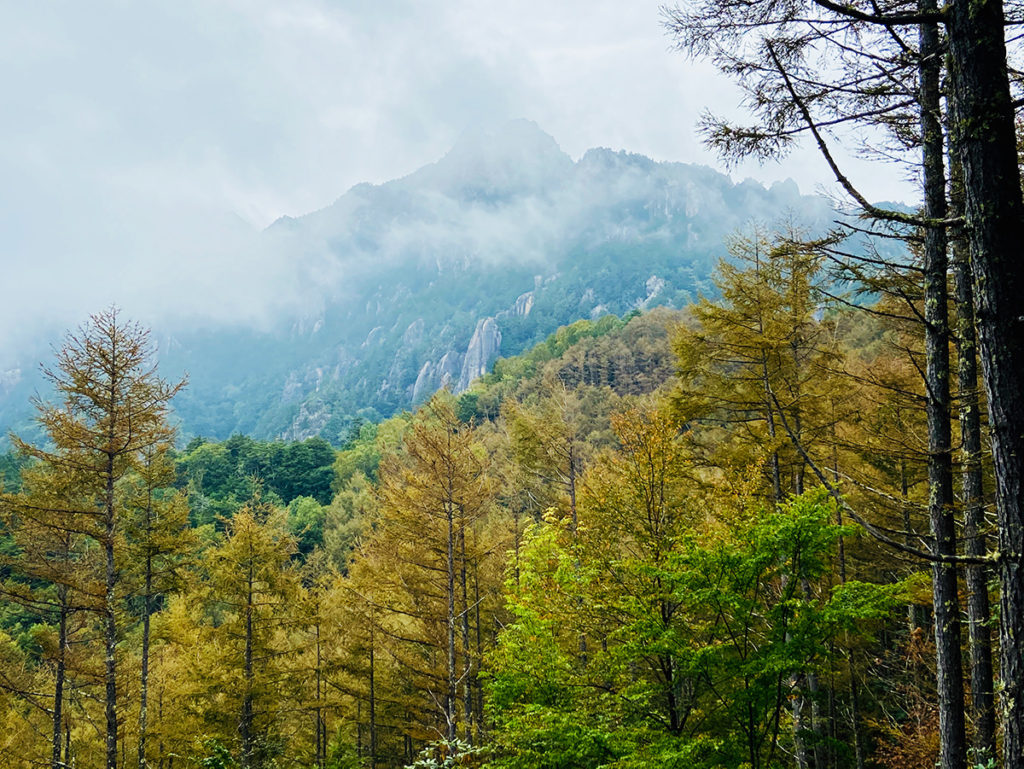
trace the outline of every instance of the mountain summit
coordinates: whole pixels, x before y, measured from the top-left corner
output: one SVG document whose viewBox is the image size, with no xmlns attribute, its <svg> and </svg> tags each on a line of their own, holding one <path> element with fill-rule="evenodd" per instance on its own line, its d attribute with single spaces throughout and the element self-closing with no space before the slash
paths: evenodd
<svg viewBox="0 0 1024 769">
<path fill-rule="evenodd" d="M 448 153 L 437 162 L 423 168 L 402 180 L 414 187 L 431 188 L 448 196 L 466 201 L 498 202 L 525 195 L 542 195 L 558 187 L 572 170 L 573 160 L 560 149 L 555 139 L 529 120 L 517 120 L 490 128 L 479 128 L 466 131 Z"/>
</svg>

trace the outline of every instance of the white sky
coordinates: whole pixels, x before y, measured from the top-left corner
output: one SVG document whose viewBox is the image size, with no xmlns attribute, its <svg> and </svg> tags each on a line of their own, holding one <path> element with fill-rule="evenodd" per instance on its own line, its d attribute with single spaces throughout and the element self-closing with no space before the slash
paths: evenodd
<svg viewBox="0 0 1024 769">
<path fill-rule="evenodd" d="M 0 306 L 0 329 L 9 346 L 50 324 L 70 325 L 113 301 L 150 324 L 173 315 L 209 320 L 256 319 L 273 310 L 281 266 L 262 263 L 237 245 L 247 229 L 263 227 L 282 214 L 299 215 L 326 206 L 359 181 L 384 182 L 440 158 L 467 127 L 520 117 L 533 120 L 575 158 L 594 145 L 623 149 L 661 159 L 719 165 L 693 133 L 701 110 L 738 115 L 739 92 L 712 71 L 673 52 L 660 24 L 657 0 L 515 0 L 501 4 L 479 0 L 378 0 L 364 3 L 322 0 L 91 0 L 0 0 L 0 260 L 7 290 Z M 795 179 L 803 191 L 833 186 L 824 164 L 808 149 L 777 165 L 740 167 L 733 178 Z M 852 176 L 871 199 L 913 199 L 914 193 L 894 171 L 854 164 Z"/>
</svg>

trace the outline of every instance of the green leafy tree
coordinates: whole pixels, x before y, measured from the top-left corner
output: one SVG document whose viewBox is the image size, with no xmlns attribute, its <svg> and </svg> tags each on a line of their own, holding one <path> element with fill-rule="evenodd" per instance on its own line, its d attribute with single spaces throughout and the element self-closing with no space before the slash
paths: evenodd
<svg viewBox="0 0 1024 769">
<path fill-rule="evenodd" d="M 656 456 L 659 433 L 663 449 L 671 444 L 669 433 L 633 414 L 626 430 L 634 431 L 619 462 L 600 470 L 601 480 L 586 485 L 596 495 L 581 507 L 580 534 L 572 537 L 568 522 L 549 521 L 535 526 L 525 549 L 520 579 L 509 600 L 514 619 L 507 624 L 491 657 L 491 713 L 496 726 L 496 767 L 785 766 L 794 746 L 788 711 L 804 671 L 827 665 L 829 647 L 842 632 L 867 633 L 871 623 L 886 619 L 899 599 L 899 589 L 851 582 L 829 593 L 823 582 L 840 530 L 829 522 L 833 508 L 822 491 L 809 492 L 776 509 L 716 520 L 680 502 L 684 479 L 650 472 L 659 463 L 636 460 Z M 600 640 L 582 661 L 575 642 L 580 627 Z"/>
</svg>

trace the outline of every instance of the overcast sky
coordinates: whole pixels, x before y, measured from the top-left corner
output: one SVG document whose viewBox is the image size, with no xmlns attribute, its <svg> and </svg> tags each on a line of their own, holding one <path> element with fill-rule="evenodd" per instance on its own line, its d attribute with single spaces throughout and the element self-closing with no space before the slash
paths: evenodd
<svg viewBox="0 0 1024 769">
<path fill-rule="evenodd" d="M 738 115 L 738 92 L 709 69 L 674 52 L 660 25 L 657 0 L 515 0 L 503 4 L 478 0 L 378 0 L 364 3 L 321 0 L 42 1 L 0 0 L 0 252 L 6 289 L 0 319 L 8 345 L 51 323 L 66 325 L 113 301 L 152 324 L 173 314 L 204 319 L 258 319 L 274 308 L 275 292 L 289 277 L 239 246 L 249 228 L 262 228 L 283 214 L 298 215 L 324 207 L 359 181 L 384 182 L 440 158 L 468 127 L 521 117 L 533 120 L 575 158 L 594 145 L 625 149 L 660 159 L 720 165 L 695 136 L 694 125 L 703 108 Z M 805 192 L 831 183 L 823 162 L 807 150 L 776 166 L 742 166 L 731 175 L 769 181 L 793 177 Z M 898 179 L 860 166 L 852 175 L 870 198 L 907 200 L 914 193 Z"/>
</svg>

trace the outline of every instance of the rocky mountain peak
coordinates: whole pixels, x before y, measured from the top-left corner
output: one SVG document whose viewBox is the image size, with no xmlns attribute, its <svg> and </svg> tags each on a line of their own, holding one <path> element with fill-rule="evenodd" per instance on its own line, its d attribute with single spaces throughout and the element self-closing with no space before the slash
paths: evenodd
<svg viewBox="0 0 1024 769">
<path fill-rule="evenodd" d="M 496 126 L 480 127 L 466 131 L 448 153 L 437 162 L 406 178 L 407 182 L 431 187 L 450 196 L 469 201 L 503 199 L 518 195 L 543 193 L 562 185 L 574 166 L 572 159 L 560 149 L 556 141 L 530 120 L 516 120 Z"/>
</svg>

